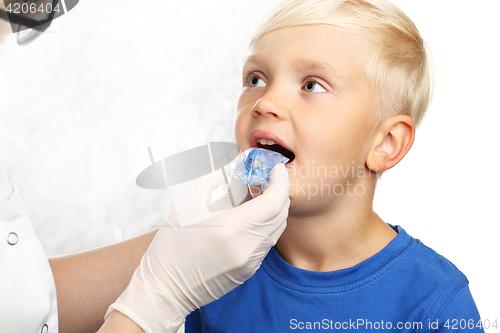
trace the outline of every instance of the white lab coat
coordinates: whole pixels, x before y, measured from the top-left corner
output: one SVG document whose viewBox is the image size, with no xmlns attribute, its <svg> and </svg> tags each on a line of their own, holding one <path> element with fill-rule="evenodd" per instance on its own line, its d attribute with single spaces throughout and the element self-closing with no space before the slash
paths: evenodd
<svg viewBox="0 0 500 333">
<path fill-rule="evenodd" d="M 9 183 L 6 172 L 0 167 L 0 317 L 0 333 L 34 333 L 43 332 L 58 333 L 58 326 L 57 307 L 55 286 L 52 273 L 44 251 L 35 233 L 17 187 Z"/>
</svg>

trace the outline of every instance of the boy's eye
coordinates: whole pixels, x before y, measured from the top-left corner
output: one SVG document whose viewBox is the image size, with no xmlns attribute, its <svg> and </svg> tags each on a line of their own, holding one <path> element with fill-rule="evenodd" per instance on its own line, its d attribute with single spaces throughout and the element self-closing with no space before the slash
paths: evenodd
<svg viewBox="0 0 500 333">
<path fill-rule="evenodd" d="M 317 93 L 322 92 L 326 92 L 326 90 L 322 85 L 315 81 L 307 81 L 303 89 L 307 92 L 315 92 Z"/>
<path fill-rule="evenodd" d="M 256 76 L 251 76 L 248 83 L 250 87 L 263 87 L 267 85 L 265 83 L 260 77 Z"/>
</svg>

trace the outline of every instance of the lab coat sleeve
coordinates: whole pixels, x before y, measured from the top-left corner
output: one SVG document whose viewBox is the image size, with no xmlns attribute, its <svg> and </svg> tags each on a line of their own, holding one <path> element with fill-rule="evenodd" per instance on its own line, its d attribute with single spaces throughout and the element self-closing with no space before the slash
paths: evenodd
<svg viewBox="0 0 500 333">
<path fill-rule="evenodd" d="M 0 199 L 0 332 L 19 333 L 58 332 L 58 324 L 56 294 L 54 281 L 48 260 L 34 230 L 18 190 L 16 186 L 9 182 L 5 171 L 0 166 L 0 194 L 4 194 Z"/>
</svg>

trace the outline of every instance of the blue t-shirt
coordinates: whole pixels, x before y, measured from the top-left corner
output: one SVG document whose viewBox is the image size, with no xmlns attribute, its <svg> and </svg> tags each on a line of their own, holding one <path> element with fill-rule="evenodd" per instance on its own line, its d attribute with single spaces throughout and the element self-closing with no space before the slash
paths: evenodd
<svg viewBox="0 0 500 333">
<path fill-rule="evenodd" d="M 482 332 L 479 314 L 468 287 L 468 280 L 452 263 L 408 234 L 400 226 L 392 227 L 398 234 L 385 248 L 375 255 L 351 268 L 328 272 L 317 272 L 300 269 L 289 264 L 272 248 L 255 274 L 243 284 L 219 299 L 195 311 L 186 318 L 185 333 L 249 332 L 339 331 L 346 332 L 362 331 L 369 332 L 454 332 L 459 331 Z"/>
</svg>

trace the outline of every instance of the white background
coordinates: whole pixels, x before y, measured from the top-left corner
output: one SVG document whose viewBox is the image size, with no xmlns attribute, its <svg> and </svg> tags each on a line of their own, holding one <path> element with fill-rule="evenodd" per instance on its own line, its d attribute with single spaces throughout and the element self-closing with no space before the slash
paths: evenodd
<svg viewBox="0 0 500 333">
<path fill-rule="evenodd" d="M 130 237 L 160 224 L 171 203 L 170 197 L 163 191 L 144 190 L 135 186 L 135 176 L 150 163 L 146 147 L 151 146 L 156 160 L 201 141 L 232 141 L 232 116 L 240 85 L 239 73 L 245 41 L 250 23 L 268 5 L 266 0 L 168 1 L 82 0 L 75 9 L 55 21 L 45 35 L 27 47 L 18 47 L 12 37 L 0 51 L 0 160 L 21 192 L 39 236 L 49 256 L 84 250 Z M 499 291 L 499 213 L 498 140 L 500 75 L 500 35 L 499 4 L 496 0 L 466 1 L 400 1 L 395 1 L 413 20 L 433 52 L 436 70 L 434 101 L 417 135 L 412 149 L 400 164 L 385 174 L 377 190 L 374 208 L 387 223 L 403 225 L 407 232 L 449 259 L 467 275 L 473 295 L 483 319 L 500 319 Z"/>
</svg>

